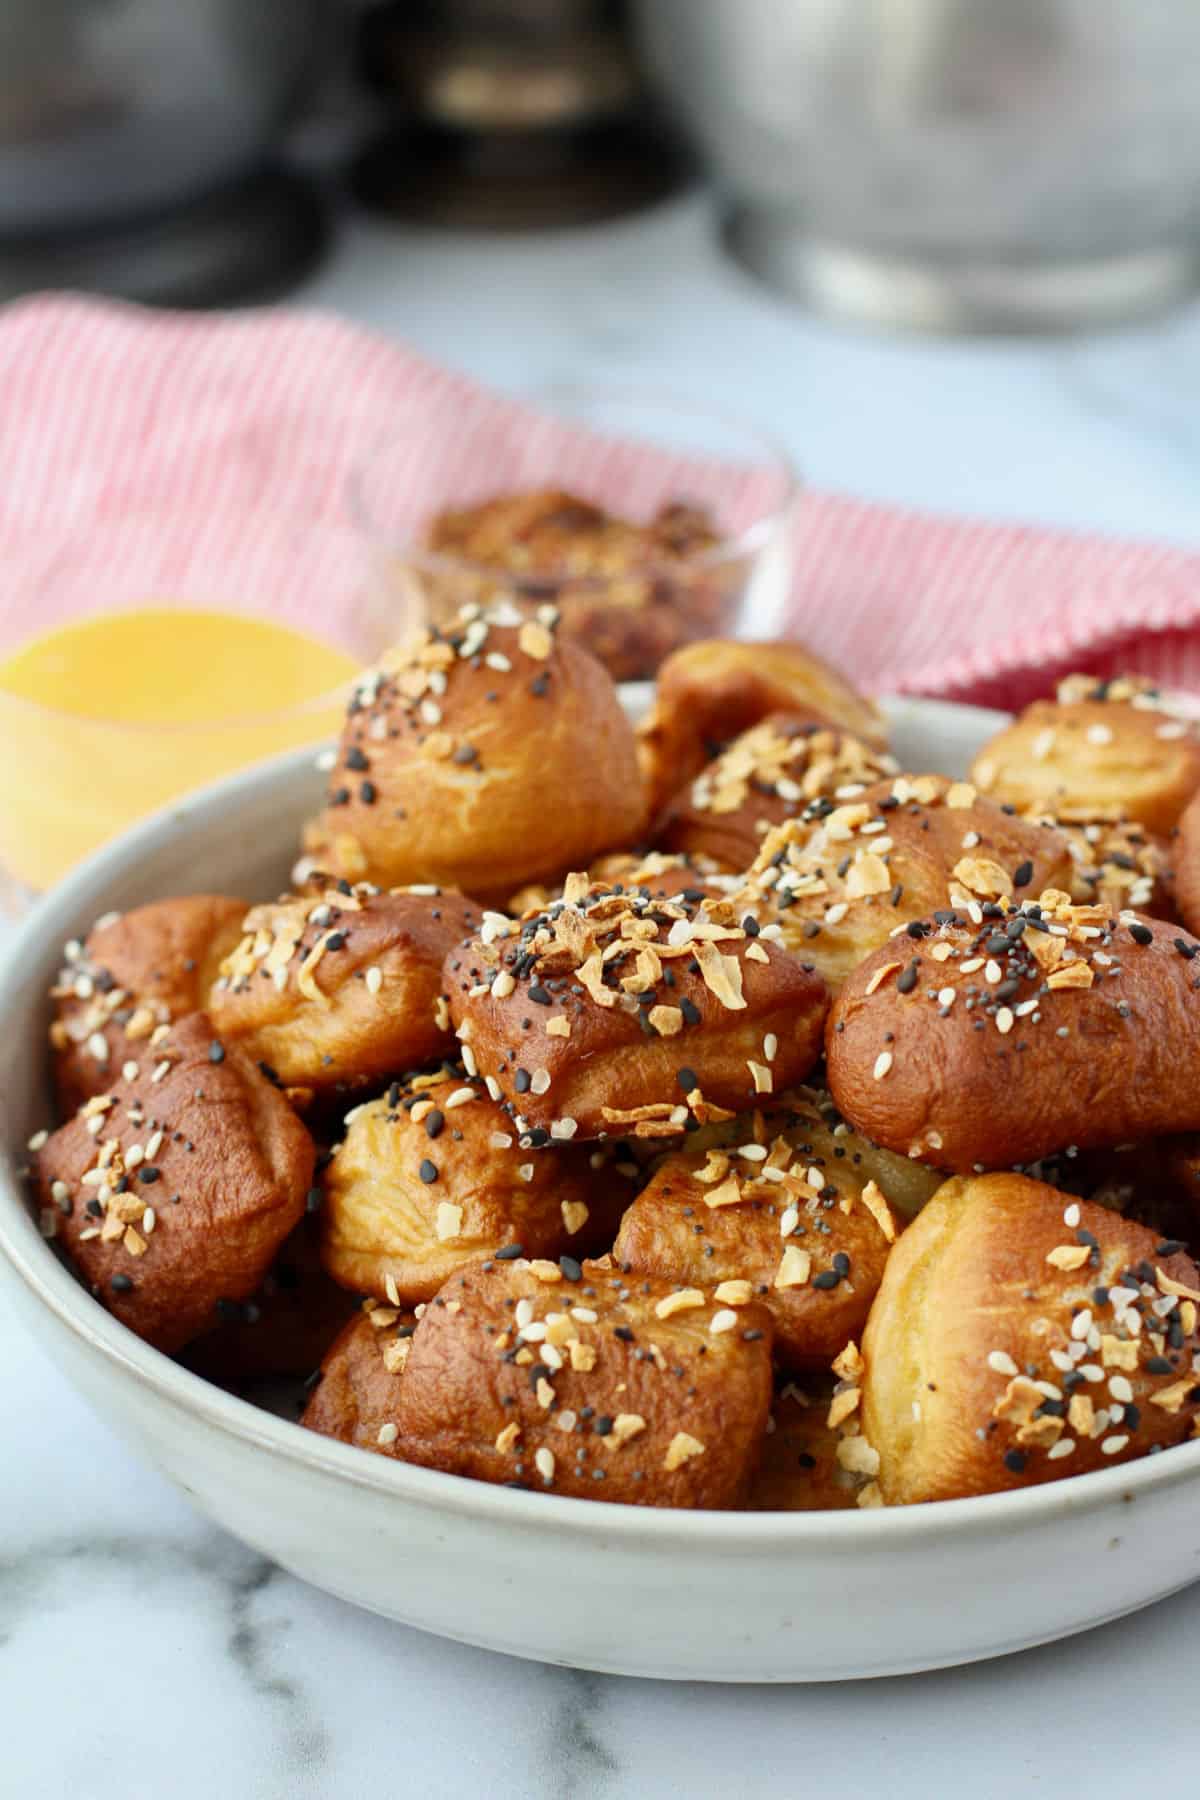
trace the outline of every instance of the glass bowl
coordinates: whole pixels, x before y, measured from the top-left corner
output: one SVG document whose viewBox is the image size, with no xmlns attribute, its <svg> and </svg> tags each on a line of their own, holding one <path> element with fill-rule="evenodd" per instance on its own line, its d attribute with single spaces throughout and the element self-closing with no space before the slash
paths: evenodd
<svg viewBox="0 0 1200 1800">
<path fill-rule="evenodd" d="M 197 786 L 284 750 L 336 736 L 351 680 L 397 635 L 397 623 L 378 611 L 357 532 L 248 511 L 186 526 L 168 514 L 126 515 L 57 542 L 32 544 L 6 568 L 7 601 L 0 613 L 0 912 L 16 913 L 84 856 L 138 818 Z"/>
<path fill-rule="evenodd" d="M 484 602 L 503 594 L 532 606 L 554 605 L 568 630 L 596 654 L 618 681 L 648 678 L 679 645 L 713 635 L 772 635 L 788 588 L 787 527 L 799 484 L 786 454 L 754 426 L 683 397 L 560 386 L 526 400 L 465 391 L 461 405 L 435 431 L 415 404 L 409 422 L 401 418 L 352 475 L 350 507 L 370 550 L 380 602 L 393 616 L 442 624 L 467 602 Z"/>
</svg>

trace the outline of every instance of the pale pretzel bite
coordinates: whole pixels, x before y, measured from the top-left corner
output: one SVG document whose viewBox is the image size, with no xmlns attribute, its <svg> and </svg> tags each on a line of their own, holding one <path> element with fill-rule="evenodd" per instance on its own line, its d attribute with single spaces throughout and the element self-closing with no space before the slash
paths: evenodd
<svg viewBox="0 0 1200 1800">
<path fill-rule="evenodd" d="M 1025 1487 L 1120 1463 L 1181 1441 L 1194 1432 L 1200 1389 L 1195 1368 L 1200 1274 L 1181 1246 L 1088 1201 L 1078 1201 L 1016 1174 L 997 1174 L 947 1182 L 901 1239 L 889 1262 L 864 1338 L 861 1404 L 863 1438 L 878 1459 L 878 1485 L 887 1504 L 907 1504 Z"/>
<path fill-rule="evenodd" d="M 1065 892 L 1049 891 L 1021 906 L 994 902 L 911 923 L 853 972 L 834 1004 L 827 1032 L 828 1081 L 837 1106 L 857 1127 L 886 1148 L 962 1173 L 1027 1164 L 1069 1148 L 1100 1148 L 1200 1128 L 1200 947 L 1175 927 L 1128 911 L 1115 920 L 1106 907 L 1073 906 Z"/>
<path fill-rule="evenodd" d="M 524 1145 L 612 1136 L 668 1136 L 682 1133 L 690 1123 L 749 1109 L 806 1075 L 818 1056 L 827 995 L 821 978 L 773 944 L 761 942 L 754 919 L 742 921 L 727 902 L 656 897 L 635 889 L 589 887 L 585 875 L 570 878 L 561 902 L 518 923 L 489 913 L 479 935 L 449 955 L 444 969 L 450 1009 L 467 1069 L 485 1078 L 509 1110 Z"/>
<path fill-rule="evenodd" d="M 309 1385 L 310 1396 L 300 1422 L 309 1430 L 393 1458 L 403 1457 L 395 1417 L 399 1389 L 416 1322 L 416 1314 L 368 1299 L 329 1344 Z"/>
<path fill-rule="evenodd" d="M 456 1269 L 502 1250 L 539 1257 L 580 1256 L 610 1244 L 638 1170 L 611 1153 L 559 1145 L 536 1154 L 520 1146 L 512 1120 L 481 1083 L 461 1074 L 417 1076 L 353 1110 L 324 1174 L 325 1200 L 322 1217 L 322 1256 L 329 1273 L 346 1288 L 408 1306 L 430 1300 Z"/>
<path fill-rule="evenodd" d="M 449 948 L 479 924 L 481 909 L 458 893 L 427 886 L 383 892 L 368 884 L 317 880 L 306 893 L 256 907 L 246 916 L 244 936 L 223 962 L 209 1005 L 222 1037 L 238 1045 L 285 1086 L 323 1092 L 384 1080 L 396 1070 L 430 1062 L 454 1047 L 447 1020 L 439 1023 L 442 963 Z"/>
<path fill-rule="evenodd" d="M 1014 816 L 979 796 L 973 785 L 934 775 L 900 776 L 874 784 L 852 799 L 822 798 L 812 803 L 804 816 L 769 833 L 733 904 L 759 919 L 764 933 L 814 965 L 834 993 L 868 955 L 908 921 L 939 909 L 970 906 L 1032 892 L 1068 879 L 1072 864 L 1067 846 L 1057 831 Z"/>
<path fill-rule="evenodd" d="M 697 1284 L 716 1284 L 715 1294 L 758 1298 L 773 1314 L 777 1358 L 788 1367 L 825 1369 L 850 1338 L 860 1335 L 900 1224 L 884 1190 L 847 1148 L 855 1141 L 842 1125 L 829 1126 L 814 1101 L 800 1097 L 779 1111 L 745 1118 L 743 1137 L 726 1148 L 667 1156 L 625 1213 L 612 1254 L 625 1272 Z"/>
<path fill-rule="evenodd" d="M 429 547 L 475 565 L 473 573 L 460 563 L 443 573 L 435 568 L 423 570 L 424 586 L 460 598 L 468 581 L 476 598 L 496 592 L 515 576 L 525 590 L 542 581 L 553 593 L 562 614 L 564 633 L 582 643 L 618 681 L 649 677 L 671 649 L 719 623 L 744 578 L 744 561 L 730 554 L 724 561 L 711 557 L 722 541 L 706 508 L 680 501 L 666 502 L 645 524 L 617 517 L 576 494 L 554 489 L 498 497 L 478 505 L 444 512 L 431 523 Z"/>
<path fill-rule="evenodd" d="M 854 736 L 791 714 L 776 713 L 742 734 L 673 798 L 657 836 L 663 850 L 710 857 L 729 870 L 744 870 L 756 857 L 768 832 L 789 820 L 804 816 L 814 800 L 825 797 L 846 800 L 859 797 L 870 783 L 899 771 L 894 759 Z"/>
<path fill-rule="evenodd" d="M 118 1076 L 107 1095 L 94 1097 L 54 1134 L 39 1133 L 33 1142 L 33 1170 L 44 1234 L 55 1238 L 95 1297 L 141 1338 L 170 1353 L 221 1322 L 227 1308 L 252 1300 L 282 1243 L 304 1214 L 315 1162 L 314 1143 L 280 1092 L 240 1053 L 219 1041 L 207 1016 L 198 1013 L 150 1035 L 137 1072 Z"/>
<path fill-rule="evenodd" d="M 643 1505 L 726 1508 L 743 1503 L 756 1469 L 771 1400 L 771 1314 L 751 1301 L 734 1306 L 717 1300 L 711 1290 L 680 1290 L 662 1282 L 628 1279 L 603 1258 L 567 1275 L 556 1262 L 495 1260 L 453 1277 L 422 1315 L 411 1341 L 393 1412 L 399 1455 L 424 1466 L 535 1491 Z"/>
<path fill-rule="evenodd" d="M 50 994 L 55 1010 L 49 1034 L 60 1113 L 68 1114 L 93 1095 L 105 1093 L 116 1074 L 146 1051 L 146 1040 L 159 1027 L 205 1007 L 223 957 L 239 938 L 247 907 L 245 901 L 221 895 L 194 895 L 159 901 L 99 919 L 84 940 L 74 939 L 65 945 L 63 963 Z"/>
<path fill-rule="evenodd" d="M 1200 730 L 1194 720 L 1177 712 L 1152 683 L 1138 676 L 1121 676 L 1108 681 L 1077 673 L 1060 682 L 1055 699 L 1036 701 L 978 752 L 970 774 L 980 790 L 1027 813 L 1051 814 L 1066 821 L 1133 821 L 1156 833 L 1169 833 L 1200 784 Z"/>
<path fill-rule="evenodd" d="M 851 686 L 841 674 L 810 651 L 793 642 L 753 642 L 711 638 L 684 647 L 666 659 L 659 670 L 654 703 L 638 730 L 638 756 L 648 788 L 650 814 L 652 818 L 730 742 L 771 714 L 783 712 L 851 733 L 878 751 L 886 749 L 886 728 L 879 710 Z"/>
<path fill-rule="evenodd" d="M 583 648 L 559 636 L 557 610 L 540 606 L 532 616 L 503 600 L 487 608 L 468 607 L 447 628 L 427 627 L 393 653 L 354 690 L 323 812 L 306 830 L 305 848 L 318 865 L 352 880 L 369 879 L 383 886 L 435 883 L 487 898 L 502 896 L 634 841 L 645 817 L 632 728 L 608 674 Z"/>
</svg>

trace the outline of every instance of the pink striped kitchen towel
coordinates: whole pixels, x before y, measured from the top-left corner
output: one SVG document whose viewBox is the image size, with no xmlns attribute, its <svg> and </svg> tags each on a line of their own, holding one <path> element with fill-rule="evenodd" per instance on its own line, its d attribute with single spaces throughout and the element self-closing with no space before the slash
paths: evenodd
<svg viewBox="0 0 1200 1800">
<path fill-rule="evenodd" d="M 495 486 L 521 485 L 521 444 L 533 459 L 552 447 L 559 479 L 615 506 L 646 507 L 675 494 L 718 501 L 721 524 L 735 529 L 755 508 L 755 473 L 604 440 L 552 420 L 396 345 L 331 318 L 287 311 L 224 317 L 160 314 L 68 297 L 39 297 L 0 311 L 0 545 L 4 642 L 48 626 L 75 604 L 79 583 L 112 598 L 175 592 L 243 595 L 317 629 L 362 581 L 366 550 L 347 502 L 353 468 L 390 434 L 412 446 L 397 474 L 397 511 L 416 528 L 451 488 L 467 500 Z M 1007 525 L 956 521 L 810 492 L 795 511 L 787 628 L 868 688 L 1016 705 L 1068 668 L 1135 668 L 1177 686 L 1200 687 L 1200 552 Z"/>
</svg>

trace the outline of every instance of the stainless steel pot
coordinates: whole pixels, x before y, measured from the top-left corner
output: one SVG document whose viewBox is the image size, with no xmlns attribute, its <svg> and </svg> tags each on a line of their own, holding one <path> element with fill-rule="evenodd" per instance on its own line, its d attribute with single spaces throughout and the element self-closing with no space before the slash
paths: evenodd
<svg viewBox="0 0 1200 1800">
<path fill-rule="evenodd" d="M 1062 326 L 1112 318 L 1169 300 L 1195 283 L 1200 243 L 1200 7 L 1191 0 L 637 0 L 638 31 L 647 61 L 709 159 L 727 200 L 729 239 L 736 252 L 769 280 L 828 309 L 869 319 L 919 326 Z"/>
<path fill-rule="evenodd" d="M 317 55 L 330 0 L 0 0 L 0 237 L 14 239 L 109 226 L 192 199 L 248 171 L 267 150 Z"/>
</svg>

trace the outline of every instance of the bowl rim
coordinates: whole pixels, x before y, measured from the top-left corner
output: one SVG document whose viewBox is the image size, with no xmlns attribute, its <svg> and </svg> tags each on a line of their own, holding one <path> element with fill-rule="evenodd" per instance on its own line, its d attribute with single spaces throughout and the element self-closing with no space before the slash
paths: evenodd
<svg viewBox="0 0 1200 1800">
<path fill-rule="evenodd" d="M 310 1432 L 196 1375 L 139 1339 L 95 1300 L 39 1234 L 19 1176 L 27 1145 L 0 1142 L 0 1262 L 59 1323 L 112 1370 L 204 1425 L 285 1462 L 405 1502 L 509 1530 L 530 1529 L 633 1547 L 673 1544 L 684 1550 L 744 1554 L 766 1551 L 840 1554 L 883 1549 L 938 1535 L 970 1540 L 1015 1527 L 1028 1529 L 1200 1478 L 1200 1438 L 1125 1464 L 1010 1492 L 903 1507 L 804 1512 L 662 1509 L 505 1488 L 403 1463 Z M 0 959 L 0 1014 L 24 983 L 24 971 L 58 947 L 95 905 L 91 893 L 209 814 L 227 813 L 240 796 L 264 785 L 286 790 L 312 771 L 313 750 L 292 750 L 211 784 L 140 822 L 90 856 L 29 911 Z M 904 698 L 898 704 L 908 717 L 945 703 Z M 951 703 L 944 711 L 978 711 L 990 722 L 997 715 Z"/>
</svg>

